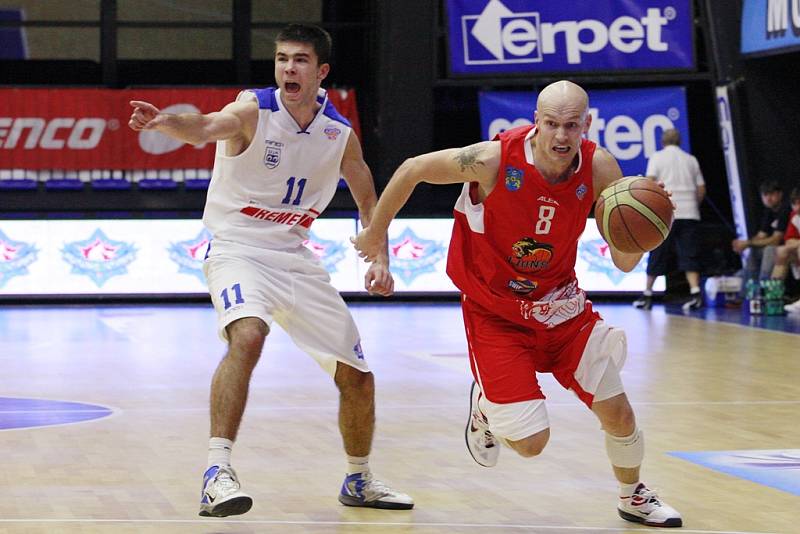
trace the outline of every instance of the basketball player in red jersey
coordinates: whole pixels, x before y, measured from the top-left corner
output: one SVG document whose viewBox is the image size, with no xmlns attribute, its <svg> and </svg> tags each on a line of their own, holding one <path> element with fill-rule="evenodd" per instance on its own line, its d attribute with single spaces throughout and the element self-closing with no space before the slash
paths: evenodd
<svg viewBox="0 0 800 534">
<path fill-rule="evenodd" d="M 462 293 L 462 307 L 473 377 L 470 419 L 465 430 L 468 449 L 477 463 L 490 468 L 497 463 L 501 443 L 526 458 L 540 454 L 549 439 L 549 419 L 535 372 L 549 372 L 594 412 L 606 434 L 606 449 L 620 487 L 619 514 L 623 519 L 651 526 L 682 527 L 682 517 L 640 481 L 639 473 L 644 454 L 644 439 L 621 383 L 620 372 L 627 352 L 624 332 L 605 323 L 578 286 L 574 269 L 578 242 L 594 201 L 603 189 L 623 176 L 613 155 L 584 138 L 591 124 L 586 91 L 572 82 L 560 81 L 545 87 L 538 97 L 533 126 L 524 126 L 503 132 L 493 140 L 461 148 L 433 152 L 408 159 L 395 172 L 377 204 L 370 225 L 352 240 L 363 258 L 370 261 L 380 255 L 388 226 L 420 181 L 435 184 L 465 183 L 455 207 L 455 219 L 446 272 Z M 610 247 L 611 259 L 620 270 L 630 272 L 643 255 L 623 253 Z"/>
</svg>

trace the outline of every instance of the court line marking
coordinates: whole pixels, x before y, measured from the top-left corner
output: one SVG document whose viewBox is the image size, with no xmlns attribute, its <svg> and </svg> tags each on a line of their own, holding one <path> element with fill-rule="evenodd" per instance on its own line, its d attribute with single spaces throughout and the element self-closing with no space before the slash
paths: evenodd
<svg viewBox="0 0 800 534">
<path fill-rule="evenodd" d="M 636 406 L 719 406 L 800 405 L 800 400 L 754 400 L 710 401 L 631 401 L 631 405 Z M 103 420 L 126 413 L 148 413 L 155 412 L 162 413 L 207 412 L 209 407 L 138 408 L 114 409 L 113 413 L 101 419 L 93 419 L 86 422 Z M 247 412 L 256 411 L 264 412 L 338 410 L 339 404 L 333 401 L 329 404 L 323 405 L 289 406 L 263 406 L 253 405 L 247 407 Z M 416 404 L 398 404 L 382 402 L 380 410 L 413 409 L 456 408 L 463 407 L 463 403 L 439 404 L 432 405 Z M 6 410 L 0 409 L 0 414 L 49 413 L 93 413 L 89 410 Z M 586 408 L 579 402 L 553 402 L 547 401 L 548 406 L 573 407 Z M 76 423 L 62 423 L 66 424 L 78 424 Z M 57 425 L 46 425 L 50 427 Z"/>
<path fill-rule="evenodd" d="M 796 332 L 788 332 L 784 330 L 771 329 L 765 326 L 738 323 L 730 321 L 724 321 L 719 319 L 672 313 L 664 311 L 663 314 L 668 317 L 673 317 L 679 319 L 683 319 L 697 321 L 703 321 L 716 325 L 723 325 L 729 327 L 733 327 L 741 329 L 748 329 L 760 333 L 774 333 L 783 334 L 789 336 L 796 336 L 800 335 Z M 769 316 L 763 315 L 760 317 L 767 317 Z"/>
<path fill-rule="evenodd" d="M 628 527 L 591 527 L 569 526 L 505 524 L 453 523 L 412 522 L 368 522 L 346 521 L 295 521 L 273 520 L 239 520 L 217 519 L 204 520 L 200 519 L 111 519 L 75 518 L 73 519 L 0 519 L 0 524 L 8 523 L 126 523 L 141 524 L 145 523 L 164 524 L 211 524 L 274 525 L 322 526 L 373 526 L 410 528 L 417 527 L 426 527 L 492 529 L 534 529 L 538 531 L 609 532 L 631 532 Z M 710 530 L 697 530 L 681 528 L 680 534 L 779 534 L 774 532 L 742 531 Z"/>
</svg>

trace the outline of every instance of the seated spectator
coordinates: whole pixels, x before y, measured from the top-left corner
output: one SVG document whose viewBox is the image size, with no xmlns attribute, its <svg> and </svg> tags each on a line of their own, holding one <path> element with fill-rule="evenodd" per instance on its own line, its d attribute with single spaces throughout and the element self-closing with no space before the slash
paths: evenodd
<svg viewBox="0 0 800 534">
<path fill-rule="evenodd" d="M 784 236 L 784 244 L 776 248 L 775 263 L 772 274 L 772 278 L 782 280 L 786 278 L 790 265 L 795 277 L 800 279 L 800 187 L 795 187 L 792 191 L 790 197 L 792 210 L 786 232 Z M 788 313 L 800 313 L 800 300 L 783 307 Z"/>
<path fill-rule="evenodd" d="M 738 253 L 748 252 L 744 270 L 744 279 L 771 279 L 774 264 L 776 247 L 782 243 L 789 219 L 790 210 L 789 203 L 784 200 L 784 193 L 779 183 L 774 180 L 769 180 L 762 183 L 759 188 L 764 209 L 757 233 L 749 239 L 734 239 L 732 243 L 733 250 Z"/>
</svg>

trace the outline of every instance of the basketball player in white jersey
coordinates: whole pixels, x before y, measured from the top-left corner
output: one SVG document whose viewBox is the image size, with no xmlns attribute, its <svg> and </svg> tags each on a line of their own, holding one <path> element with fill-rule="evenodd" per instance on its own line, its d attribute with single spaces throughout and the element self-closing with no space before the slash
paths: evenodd
<svg viewBox="0 0 800 534">
<path fill-rule="evenodd" d="M 167 115 L 148 102 L 131 101 L 134 110 L 128 125 L 135 130 L 155 130 L 193 145 L 217 140 L 217 150 L 203 220 L 214 236 L 203 268 L 218 317 L 219 332 L 229 349 L 217 368 L 211 386 L 211 432 L 207 469 L 204 475 L 200 515 L 222 517 L 246 513 L 252 506 L 252 498 L 242 491 L 229 459 L 246 404 L 249 382 L 273 320 L 333 378 L 340 392 L 339 425 L 349 466 L 338 498 L 344 505 L 390 509 L 411 509 L 414 501 L 407 495 L 393 490 L 372 476 L 368 462 L 374 427 L 374 380 L 362 353 L 359 334 L 347 307 L 314 254 L 303 245 L 311 225 L 333 198 L 340 176 L 344 176 L 366 226 L 377 200 L 371 174 L 363 158 L 359 142 L 349 123 L 335 109 L 320 86 L 330 69 L 331 38 L 323 29 L 313 26 L 290 24 L 276 37 L 275 76 L 278 88 L 243 91 L 218 113 Z M 364 280 L 369 293 L 387 296 L 394 292 L 385 242 L 384 253 L 371 264 Z"/>
</svg>

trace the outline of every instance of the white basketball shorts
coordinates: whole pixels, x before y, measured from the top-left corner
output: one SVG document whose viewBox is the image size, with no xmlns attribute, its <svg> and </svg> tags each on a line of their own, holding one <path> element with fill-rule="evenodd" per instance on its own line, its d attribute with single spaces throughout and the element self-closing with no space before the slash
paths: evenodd
<svg viewBox="0 0 800 534">
<path fill-rule="evenodd" d="M 354 321 L 338 291 L 330 283 L 330 276 L 311 251 L 304 247 L 289 251 L 268 250 L 218 240 L 214 240 L 204 263 L 204 271 L 212 301 L 218 316 L 218 331 L 221 338 L 227 342 L 226 327 L 235 320 L 247 317 L 258 317 L 271 327 L 273 320 L 286 331 L 298 347 L 312 356 L 332 377 L 336 370 L 336 362 L 340 361 L 363 372 L 370 371 L 361 350 L 360 336 Z"/>
</svg>

